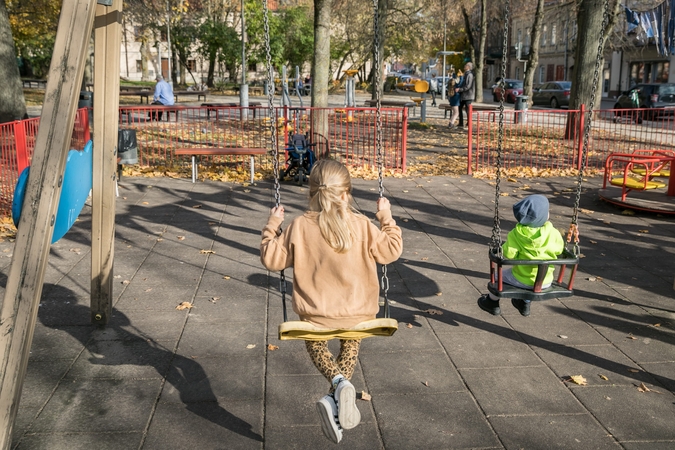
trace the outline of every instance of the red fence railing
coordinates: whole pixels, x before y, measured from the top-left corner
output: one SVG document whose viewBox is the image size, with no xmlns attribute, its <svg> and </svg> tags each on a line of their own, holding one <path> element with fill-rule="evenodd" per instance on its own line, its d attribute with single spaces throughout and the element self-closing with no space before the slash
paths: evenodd
<svg viewBox="0 0 675 450">
<path fill-rule="evenodd" d="M 588 113 L 583 107 L 579 110 L 530 110 L 526 112 L 508 110 L 504 112 L 504 121 L 502 147 L 502 167 L 509 169 L 528 167 L 540 170 L 551 169 L 568 169 L 580 167 L 583 138 L 583 124 Z M 603 170 L 606 157 L 613 152 L 630 153 L 637 149 L 675 149 L 675 117 L 672 110 L 663 109 L 657 110 L 634 109 L 630 110 L 596 110 L 588 140 L 587 168 Z M 479 170 L 494 169 L 498 145 L 499 111 L 473 111 L 469 126 L 468 173 Z"/>
<path fill-rule="evenodd" d="M 11 205 L 17 180 L 23 169 L 29 165 L 33 155 L 40 118 L 29 119 L 0 124 L 0 214 L 7 215 L 11 209 Z M 77 111 L 71 143 L 71 149 L 82 150 L 90 137 L 89 123 L 87 109 L 83 108 Z"/>
<path fill-rule="evenodd" d="M 261 107 L 208 106 L 196 107 L 177 106 L 160 108 L 149 106 L 120 107 L 120 127 L 136 130 L 140 165 L 165 164 L 184 159 L 172 156 L 175 148 L 204 147 L 235 148 L 269 148 L 269 123 L 272 119 L 277 125 L 277 146 L 281 151 L 289 133 L 309 133 L 311 141 L 317 144 L 315 151 L 320 155 L 331 155 L 348 165 L 359 166 L 376 165 L 375 112 L 373 108 L 300 108 L 278 107 L 274 109 L 274 117 L 269 118 L 269 108 Z M 382 119 L 384 164 L 386 168 L 405 170 L 407 111 L 403 108 L 382 108 Z M 327 127 L 326 132 L 319 132 L 313 125 L 322 115 Z"/>
</svg>

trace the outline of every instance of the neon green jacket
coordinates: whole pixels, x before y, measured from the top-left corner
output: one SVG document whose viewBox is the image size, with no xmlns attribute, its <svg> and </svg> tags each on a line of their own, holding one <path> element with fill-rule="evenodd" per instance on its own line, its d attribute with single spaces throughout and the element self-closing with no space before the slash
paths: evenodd
<svg viewBox="0 0 675 450">
<path fill-rule="evenodd" d="M 544 260 L 557 259 L 564 249 L 564 242 L 560 233 L 548 220 L 542 227 L 534 228 L 519 224 L 509 232 L 506 242 L 502 246 L 504 257 L 508 259 L 535 260 Z M 530 286 L 534 286 L 537 270 L 537 265 L 515 265 L 512 270 L 514 277 L 523 284 Z M 554 266 L 550 266 L 543 283 L 544 286 L 550 284 L 553 279 Z"/>
</svg>

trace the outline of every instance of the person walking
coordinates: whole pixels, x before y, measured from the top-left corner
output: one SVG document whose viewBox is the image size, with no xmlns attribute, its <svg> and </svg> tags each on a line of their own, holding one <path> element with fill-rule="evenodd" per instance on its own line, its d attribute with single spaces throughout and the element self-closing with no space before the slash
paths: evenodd
<svg viewBox="0 0 675 450">
<path fill-rule="evenodd" d="M 464 127 L 463 115 L 462 110 L 465 109 L 467 117 L 467 126 L 470 119 L 469 114 L 469 107 L 475 98 L 475 79 L 473 71 L 473 65 L 471 62 L 467 62 L 464 67 L 464 75 L 463 82 L 459 88 L 456 88 L 456 92 L 460 93 L 459 118 L 459 127 Z"/>
<path fill-rule="evenodd" d="M 436 101 L 437 92 L 438 88 L 438 81 L 435 74 L 433 74 L 430 79 L 429 84 L 429 88 L 432 98 L 432 105 L 430 106 L 437 106 Z"/>
<path fill-rule="evenodd" d="M 451 107 L 451 116 L 449 124 L 450 129 L 455 128 L 455 122 L 459 115 L 460 97 L 460 93 L 455 90 L 455 87 L 461 86 L 463 79 L 463 75 L 461 71 L 457 73 L 453 73 L 450 77 L 449 84 L 450 82 L 450 87 L 448 91 L 449 95 L 449 103 Z"/>
<path fill-rule="evenodd" d="M 287 228 L 281 232 L 281 225 L 284 219 L 284 206 L 272 208 L 267 224 L 262 230 L 261 261 L 268 270 L 276 272 L 293 266 L 293 309 L 301 319 L 319 327 L 345 329 L 374 318 L 379 310 L 379 283 L 376 263 L 388 264 L 398 259 L 402 252 L 401 230 L 392 217 L 390 203 L 384 196 L 377 201 L 377 218 L 381 224 L 379 228 L 352 207 L 352 186 L 349 172 L 343 164 L 331 159 L 321 159 L 313 166 L 309 179 L 309 211 L 293 220 Z M 313 363 L 330 384 L 329 393 L 321 398 L 316 404 L 324 435 L 334 443 L 339 443 L 344 429 L 350 429 L 358 425 L 361 416 L 356 404 L 356 390 L 350 381 L 357 363 L 361 339 L 340 339 L 340 352 L 335 358 L 328 349 L 327 340 L 305 341 L 307 351 Z"/>
</svg>

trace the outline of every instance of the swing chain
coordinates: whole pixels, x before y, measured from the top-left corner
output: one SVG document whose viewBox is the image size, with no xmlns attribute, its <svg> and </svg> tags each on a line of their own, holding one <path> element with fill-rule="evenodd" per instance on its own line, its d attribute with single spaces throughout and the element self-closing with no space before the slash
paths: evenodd
<svg viewBox="0 0 675 450">
<path fill-rule="evenodd" d="M 380 26 L 380 19 L 378 5 L 378 0 L 373 0 L 374 18 L 374 60 L 373 83 L 373 88 L 375 93 L 376 107 L 376 125 L 375 130 L 376 136 L 376 152 L 378 172 L 378 185 L 379 197 L 384 197 L 383 176 L 384 157 L 383 154 L 382 129 L 381 97 L 380 88 L 380 72 L 381 68 L 380 59 L 380 38 L 379 34 Z"/>
<path fill-rule="evenodd" d="M 575 255 L 579 255 L 579 242 L 578 215 L 582 189 L 583 175 L 586 167 L 589 141 L 595 105 L 596 96 L 598 91 L 601 65 L 603 59 L 604 43 L 604 34 L 609 24 L 609 0 L 604 0 L 603 5 L 603 18 L 598 45 L 598 49 L 595 64 L 591 93 L 592 93 L 588 111 L 585 117 L 581 164 L 577 181 L 577 186 L 572 219 L 567 237 L 568 244 L 574 238 L 574 251 Z"/>
<path fill-rule="evenodd" d="M 264 41 L 266 57 L 267 80 L 268 90 L 267 94 L 268 104 L 268 115 L 270 122 L 270 142 L 272 150 L 274 185 L 275 206 L 279 207 L 280 203 L 279 161 L 279 154 L 277 144 L 277 126 L 275 118 L 274 99 L 274 94 L 275 90 L 274 85 L 273 69 L 270 42 L 270 32 L 268 6 L 268 0 L 263 0 L 264 37 Z"/>
<path fill-rule="evenodd" d="M 491 249 L 496 252 L 499 257 L 502 257 L 500 220 L 499 217 L 499 205 L 501 176 L 502 156 L 504 136 L 504 89 L 502 89 L 502 95 L 500 95 L 498 128 L 498 136 L 496 162 L 496 181 L 495 198 L 494 202 L 495 206 L 493 221 L 493 227 L 491 239 Z M 510 0 L 506 0 L 505 5 L 505 10 L 503 40 L 503 53 L 501 63 L 501 83 L 503 84 L 506 77 L 506 63 L 508 44 L 509 21 L 510 11 Z"/>
</svg>

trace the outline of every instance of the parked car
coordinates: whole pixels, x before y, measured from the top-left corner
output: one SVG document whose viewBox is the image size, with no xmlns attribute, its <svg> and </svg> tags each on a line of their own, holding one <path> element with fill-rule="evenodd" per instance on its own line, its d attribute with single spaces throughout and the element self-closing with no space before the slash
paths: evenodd
<svg viewBox="0 0 675 450">
<path fill-rule="evenodd" d="M 534 105 L 547 105 L 552 108 L 556 109 L 562 106 L 569 106 L 571 87 L 571 81 L 555 81 L 546 83 L 534 89 L 533 88 L 532 101 Z"/>
<path fill-rule="evenodd" d="M 420 79 L 411 75 L 402 75 L 397 79 L 396 86 L 397 88 L 403 90 L 408 90 L 412 91 L 414 83 Z"/>
<path fill-rule="evenodd" d="M 613 109 L 646 109 L 636 118 L 639 123 L 644 119 L 650 120 L 654 119 L 659 115 L 673 115 L 675 112 L 675 83 L 650 83 L 646 84 L 639 84 L 624 92 L 618 98 Z M 659 109 L 659 111 L 651 111 L 649 110 Z"/>
<path fill-rule="evenodd" d="M 523 94 L 523 82 L 520 80 L 510 79 L 506 79 L 503 84 L 504 88 L 504 96 L 505 102 L 510 103 L 515 103 L 516 97 Z M 501 97 L 502 87 L 502 83 L 497 83 L 493 88 L 493 99 L 495 102 L 499 102 Z"/>
</svg>

